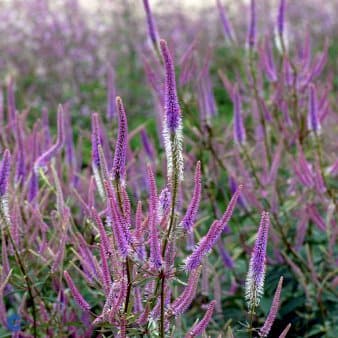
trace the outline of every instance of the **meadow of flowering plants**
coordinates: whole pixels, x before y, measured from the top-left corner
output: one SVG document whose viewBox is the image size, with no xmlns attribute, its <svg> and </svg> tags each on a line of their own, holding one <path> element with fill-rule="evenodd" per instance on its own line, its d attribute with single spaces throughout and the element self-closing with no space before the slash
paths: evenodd
<svg viewBox="0 0 338 338">
<path fill-rule="evenodd" d="M 337 199 L 338 195 L 338 107 L 337 20 L 329 14 L 338 10 L 337 1 L 320 4 L 316 1 L 216 1 L 208 6 L 189 12 L 183 9 L 180 2 L 126 1 L 104 1 L 89 14 L 77 0 L 10 0 L 0 4 L 0 217 L 1 233 L 0 298 L 0 337 L 338 337 Z"/>
</svg>

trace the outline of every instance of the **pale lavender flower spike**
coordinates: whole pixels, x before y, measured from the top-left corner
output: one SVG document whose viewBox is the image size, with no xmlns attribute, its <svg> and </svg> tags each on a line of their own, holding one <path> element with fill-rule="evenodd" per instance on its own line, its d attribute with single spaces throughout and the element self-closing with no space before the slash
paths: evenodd
<svg viewBox="0 0 338 338">
<path fill-rule="evenodd" d="M 198 210 L 201 197 L 201 166 L 200 161 L 198 161 L 196 166 L 195 177 L 195 184 L 194 189 L 193 196 L 190 203 L 185 215 L 182 221 L 181 220 L 181 225 L 185 230 L 189 232 L 192 230 Z"/>
<path fill-rule="evenodd" d="M 157 48 L 158 44 L 158 33 L 155 21 L 149 5 L 149 1 L 147 0 L 143 0 L 143 2 L 146 14 L 148 30 L 149 37 L 154 47 Z"/>
<path fill-rule="evenodd" d="M 215 308 L 216 302 L 214 299 L 208 306 L 206 311 L 202 319 L 195 324 L 189 331 L 186 335 L 185 338 L 193 338 L 198 336 L 201 335 L 206 328 L 209 323 L 211 319 Z"/>
<path fill-rule="evenodd" d="M 200 241 L 198 245 L 190 256 L 186 259 L 185 264 L 186 269 L 189 271 L 196 269 L 201 263 L 202 259 L 212 248 L 221 234 L 223 230 L 229 221 L 232 214 L 241 191 L 243 187 L 242 185 L 239 185 L 237 190 L 232 197 L 225 212 L 222 217 L 219 221 L 217 220 L 213 222 L 208 232 Z"/>
<path fill-rule="evenodd" d="M 170 313 L 176 316 L 181 314 L 185 312 L 188 308 L 193 300 L 195 296 L 198 283 L 202 268 L 202 266 L 199 267 L 199 268 L 191 272 L 189 276 L 187 284 L 184 290 L 180 296 L 169 306 L 169 313 Z"/>
<path fill-rule="evenodd" d="M 291 327 L 291 323 L 289 323 L 282 332 L 279 336 L 279 338 L 285 338 L 288 332 Z"/>
<path fill-rule="evenodd" d="M 0 171 L 0 198 L 4 197 L 6 195 L 8 186 L 10 171 L 10 165 L 11 157 L 10 153 L 8 149 L 7 148 L 4 152 L 3 157 L 1 162 Z"/>
<path fill-rule="evenodd" d="M 125 172 L 126 157 L 127 153 L 128 141 L 128 127 L 126 114 L 125 109 L 123 105 L 122 99 L 120 97 L 116 97 L 116 106 L 118 113 L 118 132 L 117 141 L 115 146 L 115 150 L 113 163 L 112 176 L 114 180 L 119 180 L 124 178 Z"/>
<path fill-rule="evenodd" d="M 309 99 L 308 112 L 307 119 L 308 129 L 313 132 L 317 134 L 319 133 L 321 128 L 318 111 L 318 101 L 316 89 L 314 85 L 310 83 L 309 90 Z"/>
<path fill-rule="evenodd" d="M 56 143 L 53 145 L 46 151 L 35 161 L 34 168 L 35 172 L 38 173 L 40 168 L 42 167 L 42 168 L 46 166 L 49 161 L 59 152 L 64 144 L 65 140 L 64 125 L 63 113 L 63 109 L 61 105 L 59 105 L 58 109 L 57 126 L 58 130 L 57 139 Z"/>
<path fill-rule="evenodd" d="M 245 143 L 246 137 L 245 131 L 243 123 L 242 111 L 241 100 L 237 86 L 235 86 L 233 92 L 234 112 L 234 120 L 233 124 L 234 130 L 234 139 L 237 144 L 242 145 Z"/>
<path fill-rule="evenodd" d="M 255 47 L 256 39 L 256 11 L 255 0 L 251 0 L 250 7 L 250 18 L 247 36 L 247 42 L 249 49 L 253 49 Z"/>
<path fill-rule="evenodd" d="M 266 337 L 269 333 L 276 317 L 280 303 L 281 290 L 282 290 L 283 277 L 280 277 L 280 279 L 276 290 L 274 296 L 270 310 L 268 315 L 262 328 L 261 328 L 259 333 L 261 337 Z"/>
<path fill-rule="evenodd" d="M 79 291 L 76 287 L 71 277 L 67 271 L 64 271 L 64 276 L 70 290 L 74 299 L 79 306 L 85 311 L 90 311 L 90 306 L 87 302 L 83 297 Z"/>
<path fill-rule="evenodd" d="M 114 100 L 116 96 L 115 79 L 114 72 L 111 66 L 108 68 L 107 77 L 107 118 L 110 119 L 114 118 L 116 113 L 115 107 Z"/>
<path fill-rule="evenodd" d="M 263 293 L 265 274 L 265 270 L 266 252 L 268 236 L 269 228 L 270 225 L 269 214 L 268 212 L 263 211 L 261 217 L 260 224 L 254 248 L 252 252 L 249 266 L 249 270 L 247 276 L 245 288 L 245 297 L 248 303 L 249 310 L 251 310 L 259 304 L 261 297 Z"/>
<path fill-rule="evenodd" d="M 169 131 L 174 133 L 179 127 L 181 123 L 181 112 L 178 100 L 177 93 L 175 75 L 175 71 L 173 62 L 172 57 L 169 51 L 166 41 L 162 39 L 160 42 L 160 46 L 162 54 L 165 67 L 165 115 L 167 127 Z"/>
</svg>

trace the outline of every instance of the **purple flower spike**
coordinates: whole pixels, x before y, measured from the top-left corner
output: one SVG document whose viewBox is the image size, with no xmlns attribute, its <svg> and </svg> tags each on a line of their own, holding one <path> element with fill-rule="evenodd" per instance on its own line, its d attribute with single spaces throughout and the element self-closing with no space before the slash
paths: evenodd
<svg viewBox="0 0 338 338">
<path fill-rule="evenodd" d="M 245 143 L 246 137 L 243 121 L 242 113 L 241 100 L 238 89 L 236 86 L 233 91 L 234 112 L 234 125 L 233 123 L 234 129 L 234 137 L 235 141 L 238 145 L 242 145 Z"/>
<path fill-rule="evenodd" d="M 181 224 L 185 230 L 189 232 L 192 230 L 198 210 L 201 197 L 201 166 L 200 161 L 198 161 L 196 166 L 195 177 L 195 184 L 194 189 L 193 196 L 186 213 L 181 223 Z"/>
<path fill-rule="evenodd" d="M 11 157 L 10 153 L 8 149 L 6 149 L 3 155 L 0 168 L 0 198 L 2 198 L 6 195 L 8 186 L 10 171 L 10 165 Z"/>
<path fill-rule="evenodd" d="M 74 299 L 79 306 L 85 311 L 90 311 L 90 306 L 87 302 L 83 297 L 79 291 L 76 287 L 71 277 L 67 271 L 64 271 L 64 276 L 70 290 Z"/>
<path fill-rule="evenodd" d="M 155 49 L 158 45 L 158 33 L 155 21 L 149 5 L 149 1 L 147 0 L 143 0 L 144 7 L 146 14 L 148 30 L 149 37 Z"/>
<path fill-rule="evenodd" d="M 281 276 L 276 290 L 274 296 L 270 310 L 268 315 L 262 328 L 261 328 L 259 333 L 261 337 L 266 337 L 269 333 L 276 317 L 280 303 L 280 298 L 283 280 L 283 276 L 282 278 Z"/>
<path fill-rule="evenodd" d="M 201 263 L 202 259 L 212 248 L 220 236 L 223 230 L 226 226 L 232 214 L 237 201 L 243 186 L 239 185 L 238 189 L 232 197 L 226 210 L 224 214 L 221 219 L 222 220 L 217 221 L 217 220 L 213 222 L 208 232 L 200 241 L 198 245 L 190 256 L 186 260 L 185 265 L 187 270 L 190 271 L 196 269 Z"/>
<path fill-rule="evenodd" d="M 57 140 L 55 144 L 53 145 L 39 157 L 36 161 L 34 165 L 34 169 L 37 174 L 38 172 L 41 167 L 45 167 L 48 162 L 60 151 L 65 142 L 64 123 L 63 114 L 63 109 L 61 105 L 59 105 L 58 110 L 57 126 L 58 128 Z"/>
<path fill-rule="evenodd" d="M 185 312 L 188 308 L 193 300 L 195 296 L 198 283 L 202 268 L 202 266 L 199 267 L 199 268 L 191 272 L 189 276 L 187 284 L 184 290 L 180 296 L 169 306 L 169 313 L 170 313 L 176 316 L 181 314 Z"/>
<path fill-rule="evenodd" d="M 262 211 L 261 219 L 255 244 L 253 251 L 251 255 L 250 263 L 246 281 L 245 290 L 245 296 L 250 310 L 259 305 L 260 299 L 263 293 L 264 282 L 265 274 L 265 268 L 266 252 L 268 236 L 269 229 L 270 223 L 269 217 L 269 213 Z"/>
<path fill-rule="evenodd" d="M 250 19 L 247 36 L 247 42 L 249 49 L 253 49 L 255 47 L 256 39 L 256 11 L 255 0 L 251 0 L 250 9 Z"/>
<path fill-rule="evenodd" d="M 155 157 L 154 154 L 154 150 L 152 145 L 147 134 L 146 130 L 143 128 L 140 133 L 141 137 L 141 142 L 142 140 L 143 147 L 149 159 L 153 161 Z"/>
<path fill-rule="evenodd" d="M 235 39 L 233 31 L 231 24 L 228 19 L 225 11 L 220 0 L 217 0 L 217 9 L 218 7 L 219 14 L 223 28 L 223 30 L 225 37 L 228 41 L 233 42 L 235 41 Z"/>
<path fill-rule="evenodd" d="M 202 319 L 193 326 L 190 330 L 185 337 L 186 338 L 193 338 L 198 336 L 201 335 L 206 328 L 209 323 L 211 319 L 215 308 L 216 302 L 215 300 L 208 305 L 207 310 L 205 314 Z"/>
<path fill-rule="evenodd" d="M 147 169 L 149 184 L 150 193 L 149 212 L 149 218 L 150 240 L 150 259 L 151 261 L 157 269 L 160 269 L 162 265 L 162 261 L 160 249 L 160 240 L 157 227 L 158 219 L 158 200 L 156 184 L 155 180 L 154 175 L 150 166 L 148 166 Z"/>
<path fill-rule="evenodd" d="M 314 85 L 310 83 L 309 90 L 309 99 L 308 114 L 307 119 L 308 129 L 316 134 L 320 132 L 321 127 L 318 114 L 318 101 L 316 89 Z"/>
<path fill-rule="evenodd" d="M 111 224 L 111 225 L 116 243 L 116 245 L 120 253 L 123 258 L 127 257 L 129 249 L 129 244 L 128 244 L 130 237 L 129 229 L 125 226 L 124 221 L 119 213 L 114 196 L 113 189 L 109 181 L 104 181 L 105 191 L 106 189 L 108 215 L 107 219 Z"/>
<path fill-rule="evenodd" d="M 117 141 L 115 147 L 114 159 L 113 163 L 112 176 L 114 180 L 119 180 L 124 178 L 125 172 L 126 155 L 127 151 L 128 143 L 128 127 L 126 114 L 125 109 L 123 105 L 122 99 L 120 97 L 116 97 L 116 106 L 118 113 L 118 132 Z"/>
<path fill-rule="evenodd" d="M 278 33 L 280 37 L 283 37 L 285 26 L 285 10 L 286 4 L 285 0 L 280 0 L 279 8 L 278 12 L 277 21 L 277 25 Z"/>
<path fill-rule="evenodd" d="M 171 55 L 169 49 L 165 40 L 160 40 L 160 46 L 165 68 L 165 115 L 167 127 L 170 132 L 174 133 L 180 127 L 181 121 L 181 112 L 178 100 L 176 87 L 175 72 L 172 56 Z"/>
</svg>

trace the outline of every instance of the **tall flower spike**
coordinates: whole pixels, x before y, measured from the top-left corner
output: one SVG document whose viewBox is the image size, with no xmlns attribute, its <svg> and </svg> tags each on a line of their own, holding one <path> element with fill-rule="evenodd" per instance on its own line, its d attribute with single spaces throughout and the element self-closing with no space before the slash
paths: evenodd
<svg viewBox="0 0 338 338">
<path fill-rule="evenodd" d="M 11 157 L 10 153 L 8 149 L 6 149 L 3 155 L 0 168 L 0 198 L 2 198 L 6 195 L 8 186 L 10 171 L 10 167 Z"/>
<path fill-rule="evenodd" d="M 234 42 L 235 40 L 234 33 L 231 25 L 228 19 L 225 11 L 220 0 L 217 0 L 217 6 L 219 14 L 223 28 L 224 35 L 227 41 Z"/>
<path fill-rule="evenodd" d="M 63 113 L 63 109 L 61 105 L 59 105 L 58 109 L 57 126 L 58 130 L 57 139 L 56 143 L 53 145 L 46 151 L 35 161 L 34 168 L 35 172 L 38 173 L 41 167 L 45 167 L 48 162 L 59 152 L 64 144 L 65 140 L 64 125 Z"/>
<path fill-rule="evenodd" d="M 148 30 L 149 37 L 151 42 L 156 50 L 158 50 L 158 33 L 155 21 L 149 5 L 149 1 L 147 0 L 143 0 L 144 7 L 146 15 Z"/>
<path fill-rule="evenodd" d="M 163 59 L 165 68 L 165 115 L 167 127 L 170 132 L 175 132 L 179 127 L 181 123 L 181 112 L 180 107 L 178 101 L 176 85 L 175 72 L 173 60 L 171 55 L 167 44 L 165 40 L 160 40 L 160 45 Z"/>
<path fill-rule="evenodd" d="M 196 166 L 195 177 L 195 183 L 193 195 L 191 201 L 184 217 L 181 223 L 181 224 L 185 230 L 189 232 L 192 230 L 198 210 L 201 197 L 201 166 L 200 161 L 198 161 Z"/>
<path fill-rule="evenodd" d="M 165 113 L 164 116 L 163 133 L 168 165 L 168 177 L 171 178 L 173 171 L 181 182 L 183 179 L 183 166 L 182 143 L 182 132 L 181 109 L 178 101 L 176 85 L 174 64 L 169 49 L 165 40 L 160 40 L 160 46 L 165 68 L 165 88 L 164 109 Z"/>
<path fill-rule="evenodd" d="M 307 120 L 308 129 L 316 134 L 320 132 L 321 127 L 318 114 L 318 101 L 316 89 L 314 85 L 310 83 L 309 90 L 309 102 Z"/>
<path fill-rule="evenodd" d="M 208 305 L 207 310 L 202 319 L 195 324 L 189 331 L 185 337 L 186 338 L 193 338 L 198 336 L 203 333 L 204 329 L 205 330 L 211 319 L 215 308 L 216 302 L 215 300 Z"/>
<path fill-rule="evenodd" d="M 201 239 L 198 245 L 190 256 L 186 260 L 185 265 L 187 270 L 190 271 L 196 269 L 201 263 L 203 257 L 211 250 L 214 245 L 229 221 L 243 186 L 239 185 L 237 190 L 232 197 L 226 210 L 222 217 L 219 221 L 217 220 L 213 222 L 209 230 L 205 236 Z"/>
<path fill-rule="evenodd" d="M 256 11 L 255 0 L 251 0 L 250 7 L 250 19 L 248 28 L 247 39 L 247 44 L 250 50 L 251 50 L 255 47 L 256 39 Z"/>
<path fill-rule="evenodd" d="M 150 259 L 151 261 L 157 269 L 160 269 L 162 265 L 162 261 L 160 249 L 160 240 L 157 227 L 158 223 L 158 200 L 156 184 L 155 180 L 154 175 L 150 166 L 148 164 L 147 169 L 149 184 L 150 193 L 149 212 L 149 218 L 150 240 Z"/>
<path fill-rule="evenodd" d="M 126 114 L 125 109 L 123 105 L 122 99 L 120 97 L 116 97 L 116 106 L 118 113 L 118 132 L 117 141 L 115 146 L 115 150 L 113 163 L 112 176 L 114 180 L 123 180 L 125 173 L 125 168 L 127 151 L 128 143 L 128 127 Z"/>
<path fill-rule="evenodd" d="M 234 129 L 234 139 L 237 144 L 242 145 L 245 143 L 246 137 L 245 131 L 243 123 L 242 111 L 241 100 L 239 93 L 238 87 L 236 86 L 235 85 L 233 92 L 234 113 L 234 121 L 233 125 Z"/>
<path fill-rule="evenodd" d="M 247 276 L 245 288 L 245 296 L 250 310 L 259 305 L 260 299 L 263 293 L 265 273 L 265 268 L 266 252 L 268 236 L 269 229 L 270 223 L 269 217 L 269 213 L 262 211 L 261 219 L 255 244 L 251 257 L 249 266 L 249 270 Z"/>
<path fill-rule="evenodd" d="M 67 271 L 64 271 L 64 276 L 70 290 L 74 299 L 79 306 L 85 311 L 90 311 L 90 306 L 87 302 L 83 297 L 79 291 L 76 287 L 71 277 Z"/>
<path fill-rule="evenodd" d="M 276 317 L 280 303 L 280 298 L 283 280 L 283 276 L 282 278 L 281 276 L 276 290 L 274 296 L 270 310 L 267 318 L 262 328 L 261 328 L 259 333 L 261 337 L 266 337 L 269 333 Z"/>
</svg>

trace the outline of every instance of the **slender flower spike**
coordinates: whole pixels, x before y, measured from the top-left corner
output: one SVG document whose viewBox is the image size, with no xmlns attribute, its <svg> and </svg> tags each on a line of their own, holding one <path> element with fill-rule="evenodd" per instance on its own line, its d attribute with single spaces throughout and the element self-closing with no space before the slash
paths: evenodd
<svg viewBox="0 0 338 338">
<path fill-rule="evenodd" d="M 180 107 L 178 101 L 175 76 L 175 71 L 172 57 L 169 50 L 168 46 L 165 40 L 160 40 L 160 46 L 164 63 L 165 69 L 165 111 L 167 127 L 169 131 L 174 133 L 180 126 L 181 122 L 181 112 Z"/>
<path fill-rule="evenodd" d="M 148 30 L 149 37 L 155 49 L 159 48 L 158 47 L 158 33 L 155 21 L 149 5 L 149 1 L 147 0 L 143 0 L 144 7 L 146 15 Z"/>
<path fill-rule="evenodd" d="M 186 338 L 193 338 L 198 336 L 201 335 L 206 328 L 209 323 L 211 319 L 215 308 L 216 302 L 214 299 L 208 306 L 207 310 L 202 319 L 195 324 L 190 330 L 185 337 Z"/>
<path fill-rule="evenodd" d="M 181 224 L 185 230 L 189 232 L 191 231 L 194 224 L 198 209 L 201 197 L 201 168 L 200 161 L 198 161 L 196 166 L 195 177 L 195 184 L 194 189 L 193 196 L 186 213 L 181 223 Z"/>
<path fill-rule="evenodd" d="M 189 276 L 187 284 L 184 290 L 180 296 L 169 306 L 169 313 L 171 313 L 176 316 L 181 314 L 185 312 L 188 308 L 193 300 L 195 296 L 199 278 L 201 273 L 202 267 L 201 265 L 199 268 L 191 272 Z"/>
<path fill-rule="evenodd" d="M 239 145 L 243 145 L 245 143 L 246 137 L 245 131 L 243 123 L 242 111 L 241 100 L 238 89 L 236 86 L 233 91 L 234 112 L 234 121 L 233 125 L 234 129 L 234 138 L 235 142 Z"/>
<path fill-rule="evenodd" d="M 250 9 L 250 19 L 247 36 L 247 44 L 250 50 L 251 50 L 255 47 L 256 39 L 256 11 L 255 0 L 251 0 Z"/>
<path fill-rule="evenodd" d="M 201 239 L 198 245 L 190 256 L 186 260 L 185 265 L 187 270 L 190 271 L 196 269 L 201 263 L 202 259 L 212 248 L 218 239 L 229 221 L 243 186 L 239 185 L 237 190 L 232 197 L 226 210 L 222 217 L 219 221 L 217 220 L 213 222 L 209 230 L 205 236 Z"/>
<path fill-rule="evenodd" d="M 281 276 L 276 290 L 274 296 L 270 310 L 270 311 L 266 320 L 262 328 L 261 328 L 259 333 L 261 337 L 266 337 L 269 333 L 276 317 L 280 303 L 280 298 L 283 280 L 283 276 L 282 278 Z"/>
<path fill-rule="evenodd" d="M 70 290 L 74 299 L 79 306 L 85 311 L 90 311 L 90 306 L 83 297 L 79 291 L 76 287 L 71 277 L 67 271 L 64 271 L 64 276 Z"/>
<path fill-rule="evenodd" d="M 115 85 L 114 72 L 112 68 L 110 67 L 108 68 L 107 77 L 107 118 L 110 120 L 115 117 L 115 109 L 114 100 L 116 96 L 115 94 L 116 90 Z"/>
<path fill-rule="evenodd" d="M 7 191 L 8 184 L 10 172 L 10 165 L 11 157 L 10 153 L 8 149 L 6 149 L 3 155 L 0 168 L 0 198 L 2 198 L 6 195 Z"/>
<path fill-rule="evenodd" d="M 53 145 L 46 151 L 35 161 L 34 168 L 35 172 L 38 173 L 40 168 L 41 168 L 45 167 L 48 162 L 58 153 L 64 144 L 65 142 L 64 123 L 63 114 L 63 109 L 61 105 L 59 105 L 58 110 L 57 126 L 58 128 L 57 140 L 55 144 Z"/>
<path fill-rule="evenodd" d="M 278 33 L 281 38 L 283 38 L 284 31 L 285 27 L 285 13 L 286 1 L 284 0 L 280 0 L 279 8 L 278 12 L 277 21 L 277 25 Z"/>
<path fill-rule="evenodd" d="M 150 241 L 150 259 L 151 261 L 157 269 L 160 269 L 162 265 L 162 261 L 160 249 L 160 240 L 157 227 L 158 219 L 158 200 L 156 184 L 155 180 L 154 175 L 149 164 L 147 169 L 150 191 L 149 216 Z"/>
<path fill-rule="evenodd" d="M 165 86 L 164 109 L 165 113 L 164 116 L 163 133 L 168 166 L 168 177 L 171 179 L 173 172 L 180 182 L 183 180 L 183 166 L 182 143 L 182 126 L 180 106 L 178 100 L 176 87 L 175 72 L 173 61 L 169 49 L 165 40 L 160 40 L 160 46 L 165 68 Z M 172 182 L 175 186 L 178 182 Z"/>
<path fill-rule="evenodd" d="M 235 41 L 233 30 L 230 23 L 228 19 L 225 11 L 220 0 L 217 0 L 217 6 L 219 13 L 219 14 L 223 28 L 223 33 L 224 31 L 225 38 L 231 42 Z"/>
<path fill-rule="evenodd" d="M 115 150 L 113 163 L 112 176 L 114 180 L 120 180 L 124 178 L 125 172 L 126 156 L 128 144 L 128 127 L 126 114 L 121 97 L 116 97 L 116 106 L 118 114 L 118 132 L 117 141 L 115 146 Z"/>
<path fill-rule="evenodd" d="M 261 219 L 255 244 L 251 257 L 250 261 L 249 270 L 247 276 L 245 288 L 246 298 L 250 310 L 259 305 L 260 299 L 263 293 L 264 282 L 265 274 L 265 270 L 266 250 L 267 246 L 268 234 L 270 222 L 269 217 L 269 213 L 262 211 Z"/>
<path fill-rule="evenodd" d="M 309 90 L 309 99 L 308 114 L 307 119 L 308 129 L 316 134 L 320 132 L 321 127 L 319 119 L 318 108 L 318 101 L 316 89 L 314 85 L 310 83 Z"/>
</svg>

